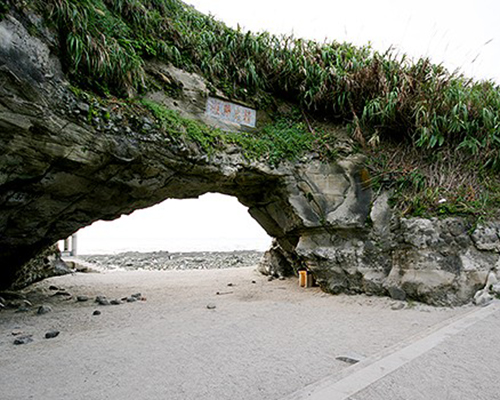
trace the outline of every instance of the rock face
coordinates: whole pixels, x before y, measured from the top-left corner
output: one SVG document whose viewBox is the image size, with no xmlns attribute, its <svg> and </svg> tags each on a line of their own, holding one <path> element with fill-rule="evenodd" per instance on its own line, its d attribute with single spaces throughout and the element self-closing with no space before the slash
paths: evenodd
<svg viewBox="0 0 500 400">
<path fill-rule="evenodd" d="M 106 107 L 86 102 L 75 96 L 61 69 L 59 59 L 49 50 L 53 38 L 41 28 L 38 38 L 31 36 L 20 21 L 9 14 L 0 24 L 0 185 L 0 286 L 9 286 L 17 280 L 23 265 L 50 245 L 99 219 L 111 220 L 140 208 L 149 207 L 168 198 L 193 198 L 208 192 L 218 192 L 235 196 L 275 241 L 263 264 L 262 271 L 278 276 L 286 275 L 301 268 L 309 269 L 321 287 L 327 292 L 361 292 L 417 299 L 438 304 L 462 303 L 469 300 L 476 290 L 483 285 L 488 271 L 497 264 L 500 245 L 498 224 L 479 227 L 471 235 L 464 221 L 457 219 L 439 221 L 417 219 L 397 220 L 387 205 L 388 193 L 373 200 L 362 155 L 351 156 L 327 164 L 312 154 L 296 162 L 283 162 L 276 167 L 246 159 L 236 146 L 208 155 L 196 144 L 173 138 L 155 129 L 154 122 L 144 117 L 129 118 L 121 104 Z M 184 115 L 210 123 L 203 115 L 203 105 L 209 93 L 203 78 L 164 66 L 152 65 L 149 72 L 163 77 L 184 91 L 174 100 L 160 92 L 148 94 L 148 98 L 182 111 Z"/>
</svg>

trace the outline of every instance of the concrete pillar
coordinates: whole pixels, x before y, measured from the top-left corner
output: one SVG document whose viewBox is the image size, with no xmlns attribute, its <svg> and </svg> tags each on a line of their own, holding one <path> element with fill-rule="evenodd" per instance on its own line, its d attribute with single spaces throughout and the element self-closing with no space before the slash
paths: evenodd
<svg viewBox="0 0 500 400">
<path fill-rule="evenodd" d="M 72 235 L 71 240 L 71 253 L 70 253 L 73 257 L 77 256 L 77 235 L 76 233 Z"/>
</svg>

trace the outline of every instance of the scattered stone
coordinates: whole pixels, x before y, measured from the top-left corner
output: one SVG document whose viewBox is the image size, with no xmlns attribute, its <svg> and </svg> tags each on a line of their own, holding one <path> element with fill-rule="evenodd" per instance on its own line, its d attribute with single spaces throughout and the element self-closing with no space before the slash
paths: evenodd
<svg viewBox="0 0 500 400">
<path fill-rule="evenodd" d="M 25 336 L 20 336 L 15 339 L 13 343 L 15 345 L 20 345 L 29 343 L 33 341 L 32 336 L 33 335 L 23 335 Z"/>
<path fill-rule="evenodd" d="M 355 364 L 364 359 L 366 357 L 353 352 L 350 352 L 343 355 L 336 357 L 336 360 L 342 361 L 351 364 Z"/>
<path fill-rule="evenodd" d="M 211 309 L 216 309 L 216 305 L 212 303 L 210 303 L 206 306 L 207 308 L 208 309 L 213 310 Z"/>
<path fill-rule="evenodd" d="M 23 332 L 21 330 L 17 330 L 17 329 L 11 332 L 12 336 L 18 336 L 22 334 Z"/>
<path fill-rule="evenodd" d="M 489 304 L 493 300 L 493 296 L 490 292 L 490 289 L 494 295 L 496 293 L 495 290 L 498 281 L 494 272 L 490 271 L 488 274 L 486 282 L 484 288 L 476 292 L 473 299 L 473 304 L 480 306 L 485 306 Z"/>
<path fill-rule="evenodd" d="M 101 311 L 97 310 L 95 310 L 92 315 L 98 316 L 96 315 L 101 315 Z"/>
<path fill-rule="evenodd" d="M 268 279 L 268 281 L 273 281 L 274 279 L 274 277 L 273 276 L 269 276 Z"/>
<path fill-rule="evenodd" d="M 61 291 L 58 291 L 54 294 L 52 296 L 70 297 L 71 295 L 70 293 L 63 290 L 59 290 Z"/>
<path fill-rule="evenodd" d="M 95 300 L 95 302 L 99 304 L 100 305 L 110 305 L 110 303 L 105 296 L 97 296 Z"/>
<path fill-rule="evenodd" d="M 116 299 L 114 299 L 110 301 L 109 304 L 114 305 L 118 305 L 122 304 L 120 300 Z"/>
<path fill-rule="evenodd" d="M 487 289 L 483 289 L 478 291 L 477 291 L 474 297 L 473 302 L 475 305 L 480 306 L 485 306 L 489 304 L 493 299 L 493 296 L 489 294 L 489 293 Z"/>
<path fill-rule="evenodd" d="M 79 295 L 81 296 L 77 296 L 77 301 L 80 302 L 85 302 L 89 300 L 89 297 L 84 295 Z"/>
<path fill-rule="evenodd" d="M 133 297 L 139 299 L 143 296 L 142 295 L 141 293 L 134 293 L 136 294 L 132 294 L 131 297 Z"/>
<path fill-rule="evenodd" d="M 22 300 L 21 305 L 23 307 L 28 307 L 26 308 L 33 307 L 33 305 L 30 301 L 26 300 Z"/>
<path fill-rule="evenodd" d="M 227 285 L 228 287 L 232 287 L 234 285 L 232 283 L 228 283 Z"/>
<path fill-rule="evenodd" d="M 227 291 L 229 292 L 216 292 L 216 295 L 225 295 L 232 294 L 235 292 L 231 291 Z"/>
<path fill-rule="evenodd" d="M 256 284 L 256 281 L 254 280 L 251 281 L 252 284 Z"/>
<path fill-rule="evenodd" d="M 406 292 L 402 289 L 398 287 L 394 286 L 392 286 L 388 288 L 389 295 L 395 300 L 399 300 L 404 301 L 406 298 Z"/>
<path fill-rule="evenodd" d="M 394 310 L 400 310 L 404 308 L 405 308 L 405 304 L 402 302 L 398 302 L 400 303 L 396 303 L 392 304 L 391 309 Z"/>
<path fill-rule="evenodd" d="M 22 293 L 10 290 L 5 290 L 0 292 L 0 296 L 4 299 L 11 300 L 22 300 L 26 299 L 26 296 L 23 294 Z"/>
<path fill-rule="evenodd" d="M 138 299 L 134 297 L 130 297 L 126 298 L 126 301 L 130 303 L 131 302 L 136 302 Z"/>
<path fill-rule="evenodd" d="M 50 331 L 45 334 L 45 338 L 48 339 L 54 338 L 58 336 L 60 333 L 60 331 L 54 330 L 52 331 Z"/>
<path fill-rule="evenodd" d="M 40 315 L 46 314 L 52 311 L 52 310 L 50 306 L 43 305 L 39 307 L 37 311 L 37 314 Z"/>
<path fill-rule="evenodd" d="M 57 286 L 51 285 L 50 287 L 49 285 L 49 290 L 56 291 L 60 290 Z"/>
</svg>

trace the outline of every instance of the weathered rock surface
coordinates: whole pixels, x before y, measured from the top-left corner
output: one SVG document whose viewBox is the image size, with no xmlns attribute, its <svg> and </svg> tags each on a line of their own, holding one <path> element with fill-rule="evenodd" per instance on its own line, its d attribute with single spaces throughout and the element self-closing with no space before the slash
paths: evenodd
<svg viewBox="0 0 500 400">
<path fill-rule="evenodd" d="M 477 228 L 470 234 L 470 227 L 461 219 L 430 220 L 418 219 L 397 220 L 387 204 L 389 193 L 373 199 L 364 168 L 364 156 L 352 155 L 327 164 L 312 154 L 296 162 L 283 162 L 276 167 L 257 161 L 248 161 L 236 146 L 208 155 L 197 145 L 155 130 L 155 122 L 145 117 L 131 117 L 120 103 L 105 107 L 94 103 L 89 104 L 74 95 L 57 59 L 50 49 L 53 37 L 43 30 L 37 38 L 30 35 L 22 22 L 30 16 L 8 16 L 0 22 L 0 197 L 0 286 L 9 287 L 35 268 L 26 263 L 56 242 L 99 219 L 111 220 L 140 208 L 148 207 L 168 198 L 193 198 L 208 192 L 218 192 L 235 196 L 276 242 L 263 263 L 263 272 L 280 277 L 300 268 L 309 269 L 321 287 L 328 292 L 367 293 L 417 299 L 436 304 L 455 304 L 469 301 L 477 289 L 483 286 L 489 270 L 497 264 L 500 247 L 499 223 L 492 223 Z M 164 93 L 150 93 L 148 97 L 180 110 L 186 115 L 201 120 L 208 90 L 203 78 L 164 66 L 154 65 L 149 69 L 154 74 L 162 74 L 185 91 L 174 100 Z"/>
</svg>

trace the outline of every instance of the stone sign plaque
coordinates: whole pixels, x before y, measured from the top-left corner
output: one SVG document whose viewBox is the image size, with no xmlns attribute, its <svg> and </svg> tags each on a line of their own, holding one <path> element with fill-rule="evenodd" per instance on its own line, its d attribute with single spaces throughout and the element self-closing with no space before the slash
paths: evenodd
<svg viewBox="0 0 500 400">
<path fill-rule="evenodd" d="M 256 127 L 256 110 L 233 103 L 212 97 L 208 97 L 207 102 L 206 115 L 222 120 L 228 121 L 250 127 Z"/>
</svg>

